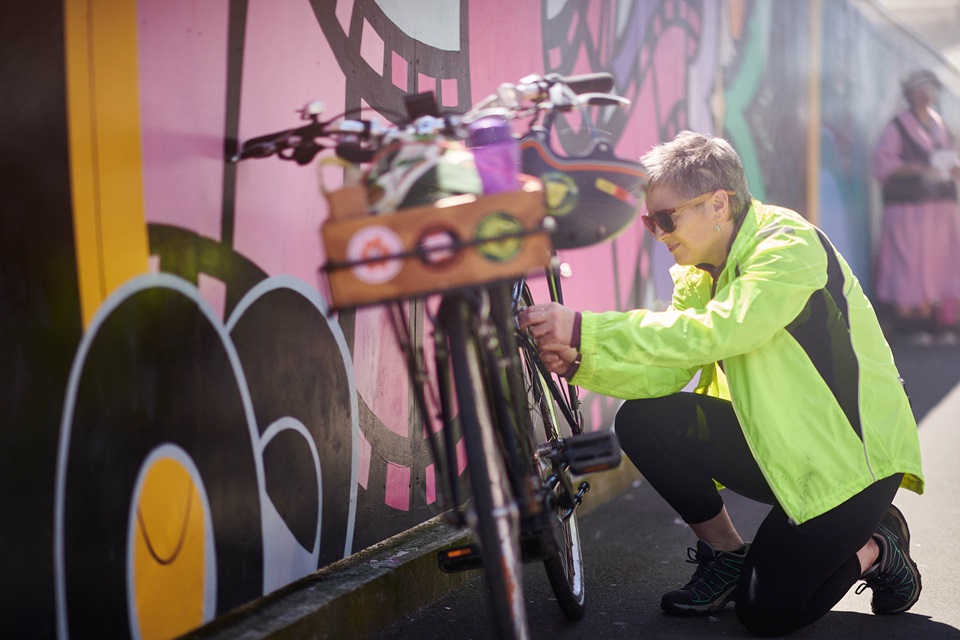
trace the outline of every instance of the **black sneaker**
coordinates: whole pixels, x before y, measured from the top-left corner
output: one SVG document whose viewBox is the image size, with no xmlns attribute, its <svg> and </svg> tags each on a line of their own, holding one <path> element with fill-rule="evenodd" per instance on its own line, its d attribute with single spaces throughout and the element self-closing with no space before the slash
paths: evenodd
<svg viewBox="0 0 960 640">
<path fill-rule="evenodd" d="M 904 612 L 911 608 L 919 598 L 921 590 L 921 577 L 916 564 L 910 557 L 909 552 L 910 533 L 904 516 L 895 506 L 891 505 L 874 535 L 880 547 L 878 562 L 872 570 L 863 576 L 864 583 L 858 587 L 856 593 L 861 593 L 867 587 L 873 588 L 872 609 L 875 614 L 892 614 Z"/>
<path fill-rule="evenodd" d="M 706 542 L 698 540 L 697 549 L 688 548 L 688 563 L 699 564 L 691 580 L 681 588 L 667 593 L 662 597 L 661 608 L 670 613 L 693 616 L 711 614 L 721 609 L 732 600 L 749 547 L 749 543 L 740 552 L 717 552 Z"/>
</svg>

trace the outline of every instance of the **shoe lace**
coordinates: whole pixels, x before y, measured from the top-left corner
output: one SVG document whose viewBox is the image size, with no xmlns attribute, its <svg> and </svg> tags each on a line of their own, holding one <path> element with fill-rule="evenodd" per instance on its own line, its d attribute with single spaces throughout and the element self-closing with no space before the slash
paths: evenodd
<svg viewBox="0 0 960 640">
<path fill-rule="evenodd" d="M 858 595 L 868 588 L 873 589 L 874 593 L 885 592 L 896 593 L 903 590 L 909 591 L 912 587 L 910 580 L 902 575 L 893 572 L 885 573 L 878 572 L 876 576 L 864 580 L 857 588 L 854 593 Z"/>
<path fill-rule="evenodd" d="M 695 589 L 699 583 L 704 583 L 712 590 L 722 587 L 737 578 L 737 573 L 730 567 L 725 566 L 719 554 L 709 558 L 702 557 L 697 550 L 688 547 L 686 563 L 698 565 L 691 579 L 684 588 Z"/>
</svg>

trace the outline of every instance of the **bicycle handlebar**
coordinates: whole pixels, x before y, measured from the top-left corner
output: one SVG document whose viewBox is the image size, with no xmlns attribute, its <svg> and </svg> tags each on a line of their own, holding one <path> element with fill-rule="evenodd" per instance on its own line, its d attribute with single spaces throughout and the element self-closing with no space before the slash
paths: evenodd
<svg viewBox="0 0 960 640">
<path fill-rule="evenodd" d="M 358 154 L 351 149 L 359 144 L 355 141 L 371 141 L 385 135 L 387 131 L 374 120 L 341 120 L 321 121 L 315 116 L 311 116 L 311 123 L 302 127 L 282 131 L 252 138 L 244 142 L 238 154 L 232 158 L 233 162 L 250 158 L 263 158 L 276 155 L 282 159 L 294 161 L 302 165 L 308 164 L 320 152 L 332 146 L 327 140 L 336 140 L 337 154 L 341 155 L 341 144 L 343 149 L 343 158 L 357 162 L 364 162 L 369 159 L 364 155 L 354 160 L 346 156 Z"/>
<path fill-rule="evenodd" d="M 504 83 L 493 94 L 482 100 L 465 115 L 423 116 L 403 125 L 381 125 L 377 120 L 336 117 L 326 121 L 320 119 L 323 109 L 322 103 L 312 102 L 300 110 L 301 118 L 311 122 L 303 126 L 260 136 L 246 140 L 231 161 L 275 156 L 302 165 L 308 164 L 322 151 L 333 147 L 338 156 L 356 164 L 369 162 L 381 146 L 390 139 L 441 133 L 463 138 L 460 125 L 495 111 L 509 119 L 526 112 L 565 110 L 583 104 L 628 106 L 630 101 L 608 92 L 613 88 L 613 75 L 603 72 L 566 76 L 555 74 L 526 76 L 516 84 Z"/>
</svg>

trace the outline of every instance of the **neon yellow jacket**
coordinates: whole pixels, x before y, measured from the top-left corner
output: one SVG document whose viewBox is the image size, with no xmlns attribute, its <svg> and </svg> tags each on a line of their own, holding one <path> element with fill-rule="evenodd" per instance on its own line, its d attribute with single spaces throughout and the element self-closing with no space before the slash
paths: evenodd
<svg viewBox="0 0 960 640">
<path fill-rule="evenodd" d="M 678 392 L 700 371 L 697 392 L 731 400 L 752 452 L 783 509 L 798 524 L 825 513 L 881 478 L 904 472 L 902 486 L 921 494 L 923 486 L 917 426 L 890 349 L 871 305 L 849 267 L 822 232 L 794 212 L 753 201 L 735 237 L 713 293 L 713 276 L 699 268 L 676 265 L 670 269 L 675 287 L 671 306 L 665 311 L 636 310 L 627 312 L 582 313 L 581 334 L 582 362 L 572 382 L 597 393 L 626 399 L 662 396 Z"/>
</svg>

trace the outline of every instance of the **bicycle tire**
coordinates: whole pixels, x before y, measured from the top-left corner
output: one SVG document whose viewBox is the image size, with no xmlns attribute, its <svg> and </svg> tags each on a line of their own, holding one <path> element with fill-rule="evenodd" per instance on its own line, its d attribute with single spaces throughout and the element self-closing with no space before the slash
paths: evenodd
<svg viewBox="0 0 960 640">
<path fill-rule="evenodd" d="M 586 606 L 586 593 L 582 552 L 577 515 L 575 511 L 565 520 L 560 515 L 561 509 L 558 505 L 551 527 L 556 544 L 556 550 L 543 560 L 545 570 L 558 604 L 566 618 L 572 621 L 580 620 L 584 615 Z M 548 381 L 534 364 L 533 358 L 537 357 L 527 345 L 520 347 L 524 362 L 521 368 L 528 393 L 529 411 L 533 424 L 533 434 L 542 434 L 546 441 L 556 441 L 565 435 L 561 428 L 561 421 L 554 397 L 546 387 L 553 382 Z M 549 460 L 540 459 L 541 476 L 545 479 L 551 473 L 569 473 L 567 469 L 553 467 Z M 528 287 L 524 284 L 520 296 L 520 306 L 529 306 L 534 303 Z"/>
<path fill-rule="evenodd" d="M 476 331 L 467 330 L 476 314 L 466 298 L 446 298 L 442 320 L 448 339 L 461 427 L 466 447 L 467 466 L 474 506 L 473 529 L 482 551 L 485 578 L 498 636 L 504 638 L 527 638 L 527 628 L 519 541 L 520 519 L 518 509 L 511 493 L 510 483 L 493 422 L 494 410 L 491 403 L 489 371 L 485 363 L 484 352 Z"/>
</svg>

